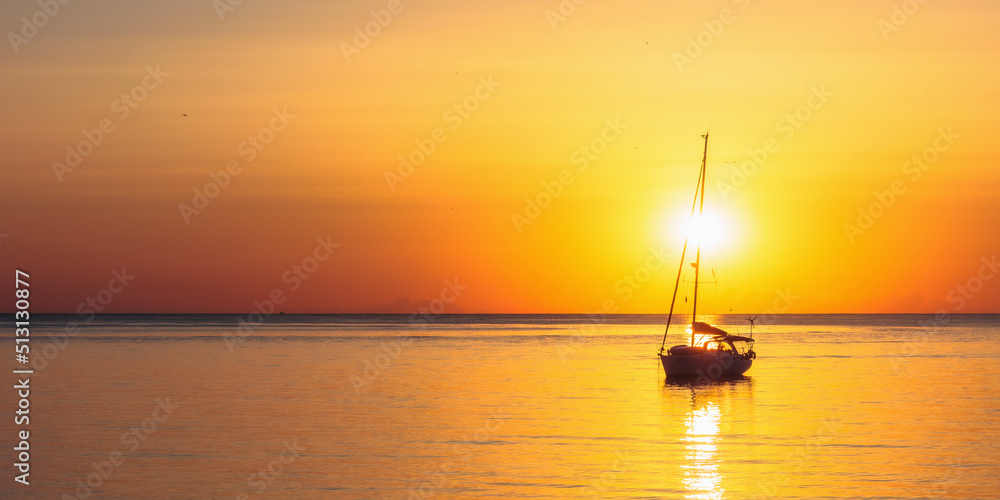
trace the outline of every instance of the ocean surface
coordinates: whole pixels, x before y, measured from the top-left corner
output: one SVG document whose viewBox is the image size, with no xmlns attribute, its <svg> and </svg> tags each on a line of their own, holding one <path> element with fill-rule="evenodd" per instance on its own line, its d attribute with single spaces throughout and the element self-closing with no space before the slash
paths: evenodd
<svg viewBox="0 0 1000 500">
<path fill-rule="evenodd" d="M 519 499 L 594 498 L 639 499 L 829 499 L 1000 498 L 1000 315 L 782 315 L 759 318 L 753 332 L 758 357 L 746 377 L 726 380 L 666 381 L 656 353 L 663 339 L 663 315 L 463 315 L 426 318 L 405 316 L 273 315 L 241 326 L 236 315 L 33 316 L 33 373 L 30 377 L 30 487 L 14 483 L 13 451 L 5 459 L 1 498 L 116 499 Z M 3 396 L 2 445 L 14 445 L 16 394 L 9 384 Z M 750 334 L 742 315 L 702 318 L 740 335 Z M 682 325 L 668 335 L 667 346 L 687 342 Z M 11 332 L 3 334 L 5 345 L 13 346 Z"/>
</svg>

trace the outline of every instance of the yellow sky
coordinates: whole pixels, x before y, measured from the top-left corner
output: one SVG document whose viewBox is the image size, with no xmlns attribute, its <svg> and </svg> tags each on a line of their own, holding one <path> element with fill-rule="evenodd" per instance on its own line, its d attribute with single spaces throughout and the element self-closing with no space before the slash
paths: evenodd
<svg viewBox="0 0 1000 500">
<path fill-rule="evenodd" d="M 636 2 L 282 2 L 245 0 L 230 10 L 207 0 L 184 2 L 76 1 L 38 18 L 36 3 L 0 6 L 9 45 L 0 56 L 3 104 L 0 227 L 0 257 L 39 276 L 38 307 L 67 312 L 106 286 L 113 269 L 124 267 L 137 278 L 106 307 L 115 312 L 245 312 L 276 288 L 286 294 L 288 312 L 410 312 L 441 293 L 448 278 L 468 286 L 446 312 L 585 312 L 612 298 L 622 312 L 666 312 L 679 258 L 678 215 L 689 209 L 701 153 L 701 134 L 710 129 L 708 202 L 729 224 L 728 246 L 718 250 L 720 308 L 759 313 L 791 290 L 790 312 L 1000 312 L 1000 280 L 990 281 L 987 262 L 1000 248 L 1000 174 L 996 168 L 1000 72 L 999 5 L 987 1 L 806 3 L 786 1 Z M 329 237 L 341 245 L 292 291 L 285 272 L 314 253 L 317 237 Z M 639 288 L 621 284 L 653 256 L 665 260 Z M 83 130 L 101 142 L 73 168 L 66 147 L 78 152 Z M 201 208 L 192 190 L 225 183 Z M 895 183 L 899 192 L 889 204 L 876 198 Z M 869 212 L 887 204 L 868 227 L 858 210 Z M 931 158 L 917 176 L 913 155 Z M 525 200 L 545 201 L 550 205 L 534 213 Z M 400 170 L 399 156 L 422 161 Z M 33 20 L 47 20 L 32 37 Z M 740 166 L 753 174 L 733 177 Z"/>
</svg>

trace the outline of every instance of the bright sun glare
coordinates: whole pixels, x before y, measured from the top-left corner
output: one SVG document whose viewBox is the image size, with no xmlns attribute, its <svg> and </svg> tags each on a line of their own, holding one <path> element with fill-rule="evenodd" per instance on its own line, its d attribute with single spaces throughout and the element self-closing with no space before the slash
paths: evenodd
<svg viewBox="0 0 1000 500">
<path fill-rule="evenodd" d="M 689 238 L 689 250 L 699 245 L 704 249 L 711 250 L 719 250 L 728 242 L 729 238 L 730 227 L 726 220 L 719 214 L 706 210 L 702 215 L 695 214 L 694 218 L 690 218 L 690 213 L 682 215 L 676 219 L 674 235 L 682 242 L 685 238 Z"/>
</svg>

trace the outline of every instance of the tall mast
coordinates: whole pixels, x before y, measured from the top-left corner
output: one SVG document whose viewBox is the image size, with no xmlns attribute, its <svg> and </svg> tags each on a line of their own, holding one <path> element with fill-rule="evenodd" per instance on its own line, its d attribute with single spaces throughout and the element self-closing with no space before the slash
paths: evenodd
<svg viewBox="0 0 1000 500">
<path fill-rule="evenodd" d="M 693 301 L 692 322 L 691 345 L 694 345 L 695 326 L 696 318 L 698 291 L 698 287 L 700 268 L 700 238 L 696 248 L 696 260 L 694 265 L 695 271 L 694 294 Z M 703 209 L 704 205 L 704 194 L 706 171 L 707 151 L 708 133 L 702 135 L 704 142 L 703 158 L 701 166 L 700 181 L 700 200 L 698 212 L 699 212 L 699 223 L 702 222 Z"/>
<path fill-rule="evenodd" d="M 662 353 L 665 348 L 665 343 L 669 330 L 676 301 L 677 294 L 681 277 L 683 273 L 687 247 L 690 235 L 688 235 L 685 240 L 680 260 L 679 269 L 672 298 L 669 312 L 660 351 Z M 707 142 L 708 134 L 702 135 L 705 140 L 705 150 L 703 153 L 703 159 L 702 166 L 696 186 L 695 195 L 693 200 L 690 219 L 693 221 L 695 211 L 698 206 L 699 197 L 703 198 L 704 192 L 705 161 L 707 156 Z M 693 346 L 693 334 L 691 342 Z"/>
</svg>

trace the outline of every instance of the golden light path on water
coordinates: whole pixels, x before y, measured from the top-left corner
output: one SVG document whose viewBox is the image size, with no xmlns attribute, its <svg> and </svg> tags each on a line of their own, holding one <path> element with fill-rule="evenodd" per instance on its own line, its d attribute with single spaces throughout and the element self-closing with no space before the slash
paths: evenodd
<svg viewBox="0 0 1000 500">
<path fill-rule="evenodd" d="M 683 439 L 686 443 L 687 452 L 682 466 L 684 486 L 692 493 L 685 495 L 685 499 L 702 500 L 722 499 L 725 491 L 721 486 L 723 477 L 718 473 L 719 461 L 716 457 L 718 450 L 717 441 L 720 428 L 721 411 L 714 402 L 710 402 L 699 408 L 692 409 L 686 421 L 686 435 Z"/>
</svg>

